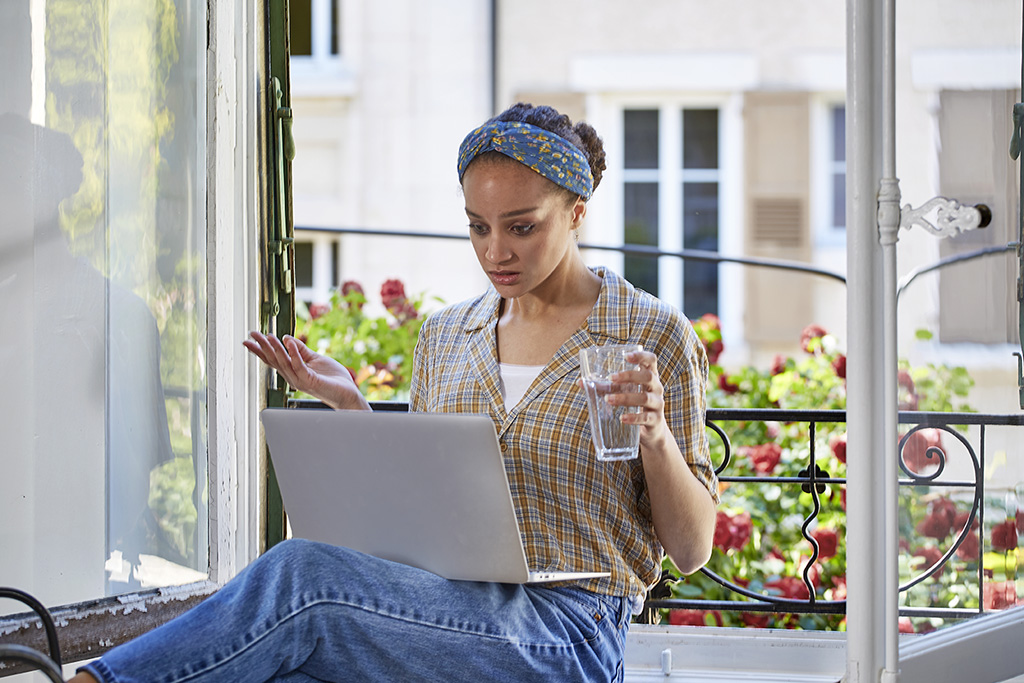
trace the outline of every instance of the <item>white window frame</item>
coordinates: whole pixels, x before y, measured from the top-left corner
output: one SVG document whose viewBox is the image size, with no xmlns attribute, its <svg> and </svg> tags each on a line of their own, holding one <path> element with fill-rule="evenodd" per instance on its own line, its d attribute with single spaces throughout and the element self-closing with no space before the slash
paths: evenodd
<svg viewBox="0 0 1024 683">
<path fill-rule="evenodd" d="M 312 243 L 312 285 L 303 287 L 296 286 L 296 298 L 305 301 L 324 304 L 329 302 L 332 292 L 337 287 L 331 282 L 338 282 L 338 272 L 331 272 L 341 264 L 332 262 L 332 246 L 337 245 L 340 260 L 340 239 L 336 236 L 321 232 L 296 230 L 295 237 L 296 243 L 301 242 Z"/>
<path fill-rule="evenodd" d="M 311 56 L 290 56 L 291 93 L 293 97 L 349 96 L 356 92 L 356 84 L 353 66 L 353 57 L 358 39 L 356 4 L 342 0 L 311 0 Z M 330 50 L 331 28 L 331 3 L 336 3 L 338 22 L 338 54 L 332 54 Z"/>
</svg>

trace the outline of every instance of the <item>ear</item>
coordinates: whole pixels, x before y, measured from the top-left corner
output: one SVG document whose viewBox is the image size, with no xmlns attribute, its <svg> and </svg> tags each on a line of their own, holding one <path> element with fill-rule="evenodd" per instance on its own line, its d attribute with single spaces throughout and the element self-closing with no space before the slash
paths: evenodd
<svg viewBox="0 0 1024 683">
<path fill-rule="evenodd" d="M 571 214 L 572 230 L 578 230 L 581 226 L 585 217 L 587 205 L 581 196 L 577 198 L 571 207 Z"/>
</svg>

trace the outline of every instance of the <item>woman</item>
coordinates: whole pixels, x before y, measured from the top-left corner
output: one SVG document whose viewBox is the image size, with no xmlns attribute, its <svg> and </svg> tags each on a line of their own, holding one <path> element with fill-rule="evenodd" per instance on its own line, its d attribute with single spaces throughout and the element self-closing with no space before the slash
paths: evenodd
<svg viewBox="0 0 1024 683">
<path fill-rule="evenodd" d="M 588 269 L 576 247 L 576 235 L 605 166 L 601 140 L 588 124 L 571 122 L 551 108 L 517 104 L 469 134 L 461 146 L 458 167 L 474 251 L 492 286 L 481 296 L 436 313 L 423 325 L 415 354 L 410 410 L 486 413 L 495 420 L 530 565 L 541 570 L 610 571 L 612 576 L 571 585 L 527 586 L 448 581 L 427 572 L 333 547 L 301 541 L 280 543 L 193 611 L 86 666 L 80 680 L 112 681 L 171 681 L 298 680 L 504 680 L 527 681 L 621 680 L 624 640 L 630 614 L 660 575 L 662 547 L 683 573 L 697 570 L 711 554 L 717 492 L 703 425 L 707 363 L 702 346 L 684 316 L 605 269 Z M 593 458 L 577 359 L 579 349 L 598 343 L 642 343 L 633 359 L 641 368 L 620 379 L 641 384 L 643 391 L 610 397 L 613 401 L 643 408 L 625 418 L 640 425 L 640 458 L 605 464 Z M 244 345 L 296 387 L 339 409 L 370 409 L 345 368 L 290 338 L 253 333 Z"/>
</svg>

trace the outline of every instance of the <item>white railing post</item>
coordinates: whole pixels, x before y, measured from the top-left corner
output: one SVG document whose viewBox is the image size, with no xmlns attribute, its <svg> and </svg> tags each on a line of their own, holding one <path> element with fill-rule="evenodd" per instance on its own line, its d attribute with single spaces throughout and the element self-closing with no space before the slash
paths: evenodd
<svg viewBox="0 0 1024 683">
<path fill-rule="evenodd" d="M 847 683 L 877 683 L 886 667 L 887 616 L 884 586 L 888 572 L 884 549 L 886 536 L 885 483 L 889 473 L 886 463 L 886 418 L 885 337 L 884 263 L 878 230 L 878 193 L 882 170 L 882 73 L 881 52 L 883 28 L 881 5 L 877 0 L 847 0 L 847 243 L 849 352 L 847 382 L 848 438 L 848 507 L 847 546 L 848 552 Z"/>
</svg>

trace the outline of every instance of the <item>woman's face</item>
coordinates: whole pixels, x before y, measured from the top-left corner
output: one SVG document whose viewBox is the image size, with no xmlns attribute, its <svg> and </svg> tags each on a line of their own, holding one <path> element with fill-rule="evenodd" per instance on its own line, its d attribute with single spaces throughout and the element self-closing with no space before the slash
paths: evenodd
<svg viewBox="0 0 1024 683">
<path fill-rule="evenodd" d="M 582 199 L 568 203 L 565 194 L 556 190 L 551 182 L 531 169 L 515 161 L 480 159 L 470 165 L 463 177 L 463 191 L 472 244 L 482 268 L 503 298 L 513 298 L 534 292 L 562 268 L 568 268 L 576 248 L 573 231 L 581 224 L 586 206 Z"/>
</svg>

